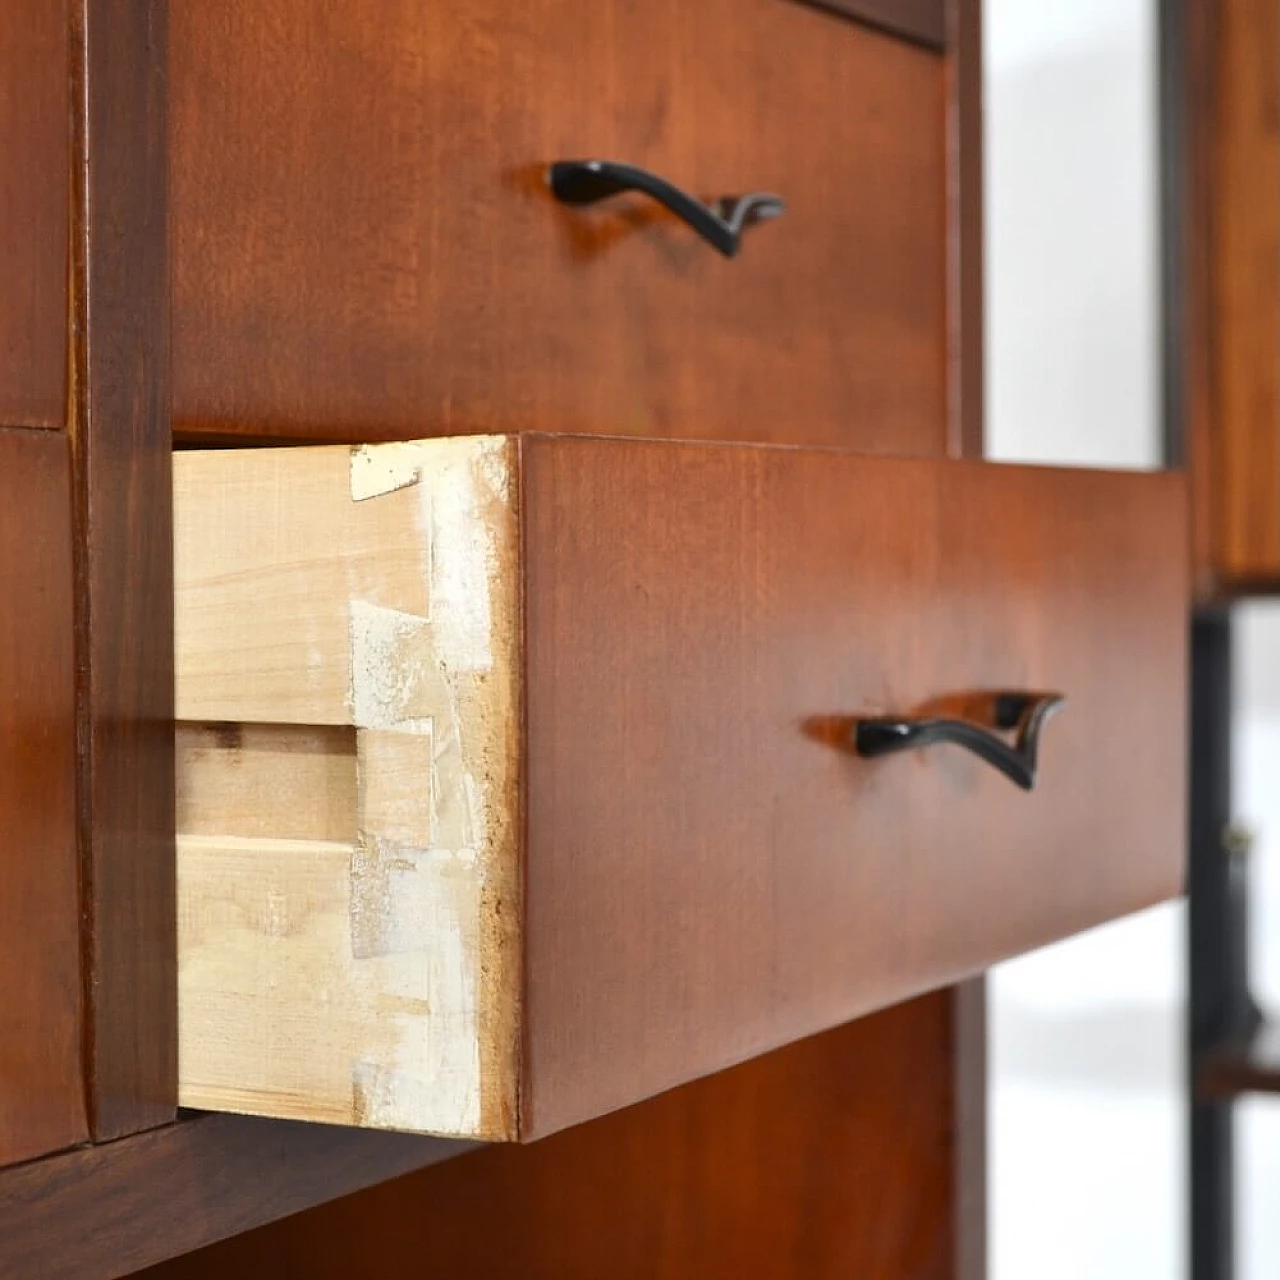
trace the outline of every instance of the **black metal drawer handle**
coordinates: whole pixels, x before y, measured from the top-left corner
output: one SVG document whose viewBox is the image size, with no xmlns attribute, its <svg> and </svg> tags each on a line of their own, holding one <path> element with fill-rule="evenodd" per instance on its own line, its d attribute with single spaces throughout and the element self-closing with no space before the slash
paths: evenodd
<svg viewBox="0 0 1280 1280">
<path fill-rule="evenodd" d="M 998 770 L 1022 789 L 1030 791 L 1035 783 L 1039 736 L 1045 722 L 1066 703 L 1062 695 L 1051 693 L 1003 692 L 992 697 L 992 719 L 997 729 L 1016 732 L 1013 746 L 984 727 L 966 720 L 938 717 L 904 718 L 871 718 L 858 720 L 853 728 L 854 747 L 863 757 L 878 757 L 929 745 L 950 743 L 967 749 Z"/>
<path fill-rule="evenodd" d="M 548 171 L 548 182 L 553 195 L 563 203 L 576 206 L 588 205 L 628 191 L 637 191 L 648 195 L 684 221 L 725 256 L 732 258 L 737 254 L 742 233 L 748 226 L 780 216 L 785 210 L 785 202 L 776 195 L 761 193 L 723 197 L 709 207 L 658 176 L 634 166 L 599 160 L 553 162 Z"/>
</svg>

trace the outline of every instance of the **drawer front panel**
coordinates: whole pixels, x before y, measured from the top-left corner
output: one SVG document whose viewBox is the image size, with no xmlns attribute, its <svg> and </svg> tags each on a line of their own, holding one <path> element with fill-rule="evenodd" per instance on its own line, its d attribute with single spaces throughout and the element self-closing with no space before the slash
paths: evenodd
<svg viewBox="0 0 1280 1280">
<path fill-rule="evenodd" d="M 526 452 L 528 741 L 527 1040 L 529 1087 L 525 1126 L 541 1133 L 970 973 L 995 961 L 1180 892 L 1184 827 L 1186 563 L 1181 477 L 1109 474 L 775 451 L 558 441 L 532 443 Z M 1060 690 L 1068 702 L 1044 730 L 1036 789 L 1029 793 L 954 746 L 862 761 L 829 742 L 851 717 L 915 711 L 955 694 L 1012 688 Z"/>
<path fill-rule="evenodd" d="M 941 453 L 945 419 L 945 79 L 943 55 L 834 13 L 786 0 L 533 1 L 517 7 L 495 0 L 442 7 L 413 0 L 263 0 L 251 5 L 179 5 L 171 18 L 174 421 L 180 431 L 341 440 L 529 429 L 851 444 L 865 450 Z M 651 200 L 625 195 L 586 209 L 557 205 L 544 180 L 551 161 L 594 157 L 643 167 L 702 199 L 749 191 L 775 191 L 788 202 L 783 217 L 746 230 L 741 256 L 727 261 Z"/>
<path fill-rule="evenodd" d="M 1180 891 L 1184 811 L 1186 558 L 1182 479 L 858 456 L 835 451 L 534 436 L 426 441 L 407 445 L 184 454 L 176 459 L 179 866 L 182 1101 L 190 1105 L 494 1138 L 537 1137 L 891 1003 Z M 994 691 L 1057 690 L 1067 702 L 1042 732 L 1035 788 L 1027 793 L 975 755 L 949 743 L 870 760 L 850 749 L 857 721 L 887 715 L 977 713 Z"/>
</svg>

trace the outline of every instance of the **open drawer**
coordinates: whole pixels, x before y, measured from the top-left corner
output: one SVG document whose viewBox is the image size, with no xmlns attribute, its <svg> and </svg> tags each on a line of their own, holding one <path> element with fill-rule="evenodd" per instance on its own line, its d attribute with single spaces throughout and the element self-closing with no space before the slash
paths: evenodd
<svg viewBox="0 0 1280 1280">
<path fill-rule="evenodd" d="M 1183 865 L 1187 566 L 1181 477 L 1023 468 L 785 448 L 530 436 L 439 439 L 407 444 L 179 453 L 175 456 L 181 1103 L 190 1106 L 495 1139 L 534 1138 L 976 971 L 1000 959 L 1180 892 Z M 1019 690 L 1060 692 L 1066 704 L 1041 730 L 1035 788 L 1023 791 L 979 754 L 948 741 L 870 759 L 857 752 L 861 722 L 890 716 L 988 722 L 988 743 Z"/>
</svg>

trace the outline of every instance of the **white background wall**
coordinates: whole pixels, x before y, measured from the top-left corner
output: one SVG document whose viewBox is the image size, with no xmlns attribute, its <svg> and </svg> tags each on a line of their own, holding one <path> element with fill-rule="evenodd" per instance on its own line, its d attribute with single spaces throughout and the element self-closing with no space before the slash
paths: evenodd
<svg viewBox="0 0 1280 1280">
<path fill-rule="evenodd" d="M 1154 0 L 988 0 L 984 6 L 987 182 L 988 454 L 999 459 L 1114 466 L 1154 466 L 1160 458 L 1156 28 Z M 993 1280 L 1181 1280 L 1185 1270 L 1185 1146 L 1182 1096 L 1183 907 L 1166 906 L 1000 967 L 991 978 L 991 1273 Z M 1280 681 L 1276 680 L 1277 743 L 1280 747 Z"/>
</svg>

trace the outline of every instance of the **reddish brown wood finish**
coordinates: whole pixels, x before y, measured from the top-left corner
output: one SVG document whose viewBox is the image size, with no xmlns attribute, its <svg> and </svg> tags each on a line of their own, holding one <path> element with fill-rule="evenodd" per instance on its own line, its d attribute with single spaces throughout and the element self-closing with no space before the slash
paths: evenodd
<svg viewBox="0 0 1280 1280">
<path fill-rule="evenodd" d="M 1198 595 L 1204 600 L 1280 591 L 1280 359 L 1280 134 L 1280 8 L 1266 0 L 1187 0 L 1180 162 L 1183 168 L 1181 203 L 1182 292 L 1179 298 L 1183 380 L 1173 391 L 1181 403 L 1187 459 L 1193 479 L 1194 551 Z"/>
<path fill-rule="evenodd" d="M 73 18 L 76 185 L 72 244 L 74 332 L 71 414 L 78 594 L 76 633 L 80 730 L 79 812 L 89 1025 L 87 1037 L 90 1105 L 95 1138 L 110 1138 L 173 1119 L 176 1102 L 176 943 L 174 822 L 171 465 L 169 412 L 165 71 L 167 5 L 161 0 L 79 0 Z"/>
<path fill-rule="evenodd" d="M 97 1280 L 126 1275 L 182 1253 L 469 1150 L 465 1144 L 326 1126 L 225 1116 L 187 1117 L 174 1124 L 116 1142 L 80 1149 L 0 1173 L 0 1274 L 25 1280 Z"/>
<path fill-rule="evenodd" d="M 572 1280 L 625 1275 L 661 1280 L 767 1277 L 771 1280 L 810 1280 L 854 1276 L 862 1280 L 942 1280 L 953 1275 L 952 1146 L 955 1111 L 951 1072 L 956 1032 L 950 999 L 941 993 L 909 1003 L 527 1148 L 493 1149 L 278 1224 L 150 1272 L 151 1280 L 202 1280 L 206 1277 L 296 1275 L 314 1278 L 411 1274 L 425 1277 Z"/>
<path fill-rule="evenodd" d="M 1178 893 L 1182 887 L 1186 574 L 1182 479 L 768 449 L 560 438 L 524 440 L 527 671 L 526 1072 L 521 1133 L 540 1136 L 921 991 L 960 979 L 1008 956 Z M 916 710 L 950 694 L 1005 688 L 1060 688 L 1070 703 L 1044 734 L 1040 783 L 1031 795 L 952 747 L 868 763 L 832 745 L 849 716 Z"/>
<path fill-rule="evenodd" d="M 0 425 L 61 428 L 65 421 L 68 208 L 69 200 L 67 8 L 63 0 L 6 0 L 0 27 Z"/>
<path fill-rule="evenodd" d="M 972 1138 L 980 1126 L 951 1094 L 951 1070 L 956 1054 L 967 1064 L 970 1104 L 975 1042 L 970 1004 L 947 995 L 929 997 L 770 1059 L 527 1151 L 485 1154 L 480 1160 L 499 1171 L 455 1182 L 447 1173 L 441 1183 L 443 1205 L 469 1207 L 475 1223 L 492 1223 L 483 1196 L 466 1197 L 476 1186 L 505 1192 L 508 1215 L 518 1217 L 531 1258 L 549 1257 L 546 1274 L 560 1274 L 568 1245 L 585 1274 L 600 1274 L 600 1259 L 638 1258 L 652 1274 L 718 1274 L 728 1248 L 741 1265 L 723 1274 L 747 1274 L 758 1259 L 774 1275 L 843 1274 L 849 1265 L 869 1276 L 945 1275 L 953 1251 L 961 1251 L 974 1223 L 952 1219 L 957 1183 L 966 1195 L 965 1219 L 973 1219 Z M 150 643 L 167 625 L 167 599 L 158 590 L 157 548 L 167 547 L 167 510 L 155 492 L 168 493 L 158 476 L 156 405 L 163 397 L 163 371 L 154 358 L 166 348 L 156 289 L 159 202 L 155 185 L 155 125 L 163 117 L 155 60 L 156 40 L 163 48 L 163 14 L 140 4 L 87 1 L 88 9 L 74 27 L 80 40 L 75 93 L 88 102 L 88 116 L 76 125 L 90 164 L 87 186 L 78 190 L 75 281 L 81 338 L 74 365 L 81 381 L 73 407 L 80 470 L 78 502 L 86 548 L 80 590 L 93 610 L 82 617 L 82 655 L 90 656 L 92 679 L 82 687 L 89 746 L 85 828 L 96 924 L 91 936 L 97 957 L 89 982 L 99 995 L 97 1030 L 90 1036 L 102 1068 L 97 1079 L 100 1133 L 126 1129 L 168 1115 L 168 1102 L 147 1102 L 165 1073 L 167 999 L 163 971 L 147 969 L 147 958 L 165 947 L 162 924 L 165 894 L 153 826 L 169 795 L 163 769 L 156 770 L 159 736 L 138 724 L 153 713 L 168 718 L 156 695 L 164 680 L 164 655 L 143 653 L 135 666 L 128 659 L 129 648 Z M 195 288 L 182 304 L 196 313 L 191 333 L 206 321 L 199 309 L 209 305 L 230 329 L 257 315 L 244 336 L 231 335 L 230 346 L 242 361 L 216 390 L 233 409 L 250 404 L 248 430 L 314 438 L 422 430 L 419 411 L 438 421 L 442 402 L 412 384 L 416 317 L 407 311 L 374 340 L 381 350 L 362 349 L 304 409 L 319 409 L 314 428 L 301 417 L 253 415 L 263 367 L 254 349 L 264 338 L 263 320 L 285 320 L 287 367 L 279 383 L 268 369 L 263 403 L 292 409 L 311 394 L 308 386 L 288 386 L 289 377 L 309 378 L 326 371 L 327 352 L 312 362 L 305 348 L 312 332 L 336 334 L 335 345 L 362 335 L 361 318 L 345 311 L 352 255 L 357 285 L 353 302 L 385 309 L 387 296 L 398 297 L 399 264 L 376 259 L 378 205 L 360 206 L 362 196 L 397 205 L 396 190 L 414 182 L 415 155 L 395 164 L 399 141 L 384 141 L 374 130 L 383 97 L 409 101 L 402 81 L 379 79 L 385 67 L 415 75 L 411 57 L 398 64 L 384 47 L 373 73 L 352 73 L 357 92 L 331 93 L 336 80 L 318 88 L 306 85 L 306 77 L 341 63 L 348 53 L 339 40 L 334 63 L 315 48 L 294 62 L 310 61 L 281 87 L 285 99 L 307 98 L 313 108 L 334 101 L 322 131 L 326 137 L 374 144 L 355 182 L 339 183 L 338 229 L 355 238 L 354 245 L 330 239 L 336 217 L 324 201 L 311 208 L 277 190 L 273 145 L 249 140 L 248 147 L 268 154 L 244 208 L 245 243 L 219 245 L 213 264 L 242 261 L 245 276 L 261 271 L 261 311 L 235 314 L 234 307 L 257 296 L 258 284 L 243 280 L 244 295 L 208 303 Z M 311 1127 L 207 1117 L 101 1147 L 78 1151 L 0 1174 L 0 1272 L 45 1275 L 120 1274 L 163 1257 L 455 1152 L 455 1146 Z M 25 224 L 12 270 L 0 230 L 0 274 L 16 298 L 56 297 L 53 324 L 0 329 L 0 417 L 57 426 L 64 420 L 66 185 L 59 185 L 60 199 Z M 49 145 L 38 148 L 44 170 L 0 162 L 5 209 L 43 208 L 49 197 L 37 189 L 46 181 L 66 184 L 66 79 L 40 80 L 33 93 L 0 102 L 0 131 L 6 157 L 20 157 L 47 133 Z M 890 51 L 883 71 L 854 78 L 833 54 L 815 64 L 828 69 L 817 114 L 825 115 L 838 92 L 853 92 L 860 108 L 879 102 L 888 115 L 884 145 L 896 147 L 905 137 L 923 140 L 942 103 L 938 61 L 919 51 L 900 64 Z M 939 221 L 919 216 L 911 225 L 926 263 L 902 259 L 912 294 L 913 357 L 926 372 L 911 390 L 920 405 L 942 406 L 942 289 L 928 303 L 925 288 L 942 262 Z M 637 219 L 608 218 L 608 231 L 584 235 L 578 247 L 600 246 L 603 258 L 614 235 L 627 245 L 623 229 L 633 220 L 639 227 L 633 238 L 652 251 L 637 267 L 634 256 L 623 273 L 637 291 L 652 260 L 673 264 L 688 276 L 711 275 L 671 230 Z M 937 452 L 945 439 L 940 423 L 922 409 L 917 420 L 898 406 L 893 411 L 903 418 L 879 436 L 859 426 L 857 443 Z M 65 13 L 55 4 L 35 6 L 31 17 L 0 29 L 0 65 L 7 65 L 14 44 L 33 36 L 60 42 L 59 67 L 67 65 Z M 236 104 L 219 100 L 218 80 L 227 63 L 208 71 L 204 94 L 187 102 L 213 147 L 219 113 L 236 112 Z M 749 388 L 735 392 L 746 409 L 725 435 L 786 435 L 793 428 L 772 424 L 748 396 Z M 854 2 L 862 16 L 875 9 L 887 25 L 933 20 L 933 4 Z M 654 152 L 694 156 L 711 189 L 723 179 L 698 143 L 669 136 L 651 143 Z M 425 1217 L 415 1199 L 415 1219 L 447 1233 L 464 1269 L 478 1265 L 463 1243 L 465 1218 Z M 678 361 L 654 372 L 650 393 L 662 407 L 706 403 L 687 390 L 659 387 L 659 379 L 680 375 L 684 366 Z M 864 315 L 852 319 L 867 366 L 891 357 L 874 327 L 868 339 Z M 123 930 L 129 892 L 142 901 L 142 936 L 135 951 Z M 410 213 L 432 207 L 443 172 L 443 162 L 428 175 L 423 194 L 401 203 Z M 405 1253 L 387 1255 L 388 1270 L 424 1256 L 422 1240 L 409 1232 L 398 1237 Z M 316 187 L 350 162 L 355 147 L 332 161 L 294 159 L 302 168 L 317 164 Z M 519 1216 L 533 1184 L 533 1204 L 568 1226 L 558 1239 L 528 1211 Z M 341 1222 L 376 1222 L 381 1210 L 364 1200 L 340 1210 Z M 48 275 L 55 251 L 58 265 L 53 291 L 25 289 L 23 271 Z M 852 1188 L 874 1187 L 874 1215 L 860 1216 L 851 1210 Z M 501 372 L 505 351 L 479 353 L 476 380 Z M 25 47 L 13 63 L 24 74 L 43 63 L 52 46 L 44 42 L 27 57 Z M 130 784 L 118 803 L 110 792 L 111 749 L 121 752 L 120 777 Z M 297 215 L 302 246 L 285 243 L 274 214 Z M 499 412 L 524 412 L 529 397 L 513 379 Z M 298 21 L 327 35 L 318 5 L 298 19 L 280 6 L 276 21 Z M 539 343 L 526 314 L 518 340 L 542 359 L 555 350 Z M 699 424 L 651 419 L 642 425 L 694 435 L 710 433 Z M 202 201 L 219 193 L 206 187 L 196 162 L 185 170 L 191 188 Z M 307 1224 L 317 1254 L 326 1240 L 340 1252 L 340 1244 L 313 1217 Z M 399 407 L 399 425 L 365 420 L 381 403 Z M 360 192 L 360 174 L 396 178 L 389 188 Z M 24 341 L 33 345 L 15 372 L 4 368 L 4 354 L 22 351 Z M 476 30 L 478 50 L 468 72 L 484 76 L 483 30 Z M 115 707 L 127 726 L 117 740 L 105 717 Z M 242 134 L 261 129 L 250 104 L 240 122 Z M 373 374 L 347 399 L 342 377 L 364 378 L 366 368 Z M 52 118 L 45 112 L 41 92 L 63 95 Z M 389 12 L 403 24 L 404 14 L 364 5 L 364 22 Z M 531 1273 L 511 1249 L 503 1259 L 518 1275 Z M 495 286 L 466 296 L 499 301 L 507 295 Z M 604 417 L 590 425 L 632 429 L 633 422 Z M 24 182 L 15 193 L 3 186 L 9 172 L 22 172 Z M 234 211 L 228 203 L 221 228 L 234 240 Z M 263 1236 L 248 1238 L 243 1256 L 252 1263 Z M 292 147 L 307 130 L 296 115 L 287 146 Z M 39 960 L 48 964 L 56 931 L 45 936 Z M 941 159 L 928 149 L 932 185 L 941 173 Z M 869 193 L 890 203 L 883 182 L 866 184 Z M 487 404 L 462 406 L 481 425 Z M 84 1138 L 83 1109 L 78 1130 L 56 1139 L 60 1143 Z M 602 377 L 593 393 L 610 414 L 616 409 L 601 391 Z M 776 1103 L 781 1119 L 769 1120 L 760 1100 Z M 228 352 L 200 351 L 188 349 L 201 363 Z M 610 1180 L 621 1152 L 627 1162 L 622 1179 Z M 731 1227 L 714 1238 L 704 1230 L 708 1221 Z M 292 270 L 300 256 L 315 272 L 305 277 Z M 941 188 L 930 185 L 926 196 L 941 210 Z M 363 240 L 361 214 L 369 214 L 376 224 Z M 205 21 L 181 6 L 174 20 Z M 237 431 L 241 423 L 214 421 L 214 430 Z M 806 128 L 803 140 L 839 138 Z M 899 362 L 898 376 L 913 381 L 910 362 Z M 472 260 L 457 265 L 458 278 L 474 273 Z M 846 432 L 849 420 L 833 421 L 824 431 Z M 631 1190 L 646 1211 L 637 1226 Z M 113 545 L 120 556 L 114 572 L 105 558 Z M 156 529 L 156 546 L 148 546 L 142 531 Z M 55 923 L 62 928 L 75 914 L 60 911 Z M 132 998 L 116 974 L 136 983 Z M 478 264 L 501 275 L 498 259 Z M 631 314 L 617 331 L 625 334 L 637 318 Z M 150 801 L 133 789 L 144 778 Z M 557 237 L 567 236 L 562 218 L 556 217 Z M 756 247 L 752 242 L 739 266 L 750 262 Z M 257 236 L 261 251 L 257 261 L 249 252 Z M 142 307 L 130 315 L 121 296 Z M 28 402 L 24 377 L 38 390 Z M 545 413 L 550 394 L 533 406 Z M 196 285 L 219 284 L 214 273 Z M 919 168 L 924 147 L 909 159 Z M 295 288 L 304 296 L 297 303 L 287 294 Z M 330 246 L 336 252 L 333 266 L 324 254 Z M 441 135 L 418 132 L 421 143 Z M 460 341 L 451 356 L 468 354 Z M 958 1124 L 962 1140 L 948 1143 Z M 814 140 L 808 165 L 821 149 Z M 597 1213 L 593 1194 L 606 1201 Z M 195 378 L 215 376 L 196 367 Z M 11 106 L 22 119 L 2 115 Z M 12 389 L 15 409 L 3 399 Z M 847 403 L 867 406 L 866 396 Z M 112 424 L 129 423 L 121 435 Z M 319 318 L 306 312 L 328 308 Z M 481 319 L 468 332 L 482 332 Z"/>
<path fill-rule="evenodd" d="M 339 6 L 268 0 L 253 5 L 175 5 L 171 18 L 175 422 L 180 432 L 341 439 L 535 429 L 849 444 L 870 450 L 934 454 L 946 440 L 946 84 L 939 54 L 789 0 L 704 0 L 700 3 L 538 0 L 516 11 L 499 0 L 442 8 L 407 0 L 351 0 Z M 745 188 L 778 190 L 790 203 L 785 217 L 750 231 L 741 257 L 728 262 L 648 201 L 626 198 L 586 211 L 558 207 L 542 181 L 548 161 L 592 156 L 638 163 L 705 197 Z"/>
<path fill-rule="evenodd" d="M 75 718 L 68 448 L 65 437 L 36 432 L 4 430 L 0 432 L 0 590 L 5 604 L 0 609 L 0 1164 L 27 1159 L 87 1138 L 81 1057 L 81 1004 L 75 830 Z"/>
<path fill-rule="evenodd" d="M 1224 0 L 1216 9 L 1215 185 L 1211 230 L 1214 248 L 1212 341 L 1220 494 L 1220 564 L 1227 578 L 1255 578 L 1280 574 L 1280 362 L 1275 355 L 1280 343 L 1280 117 L 1280 8 L 1263 0 Z"/>
</svg>

